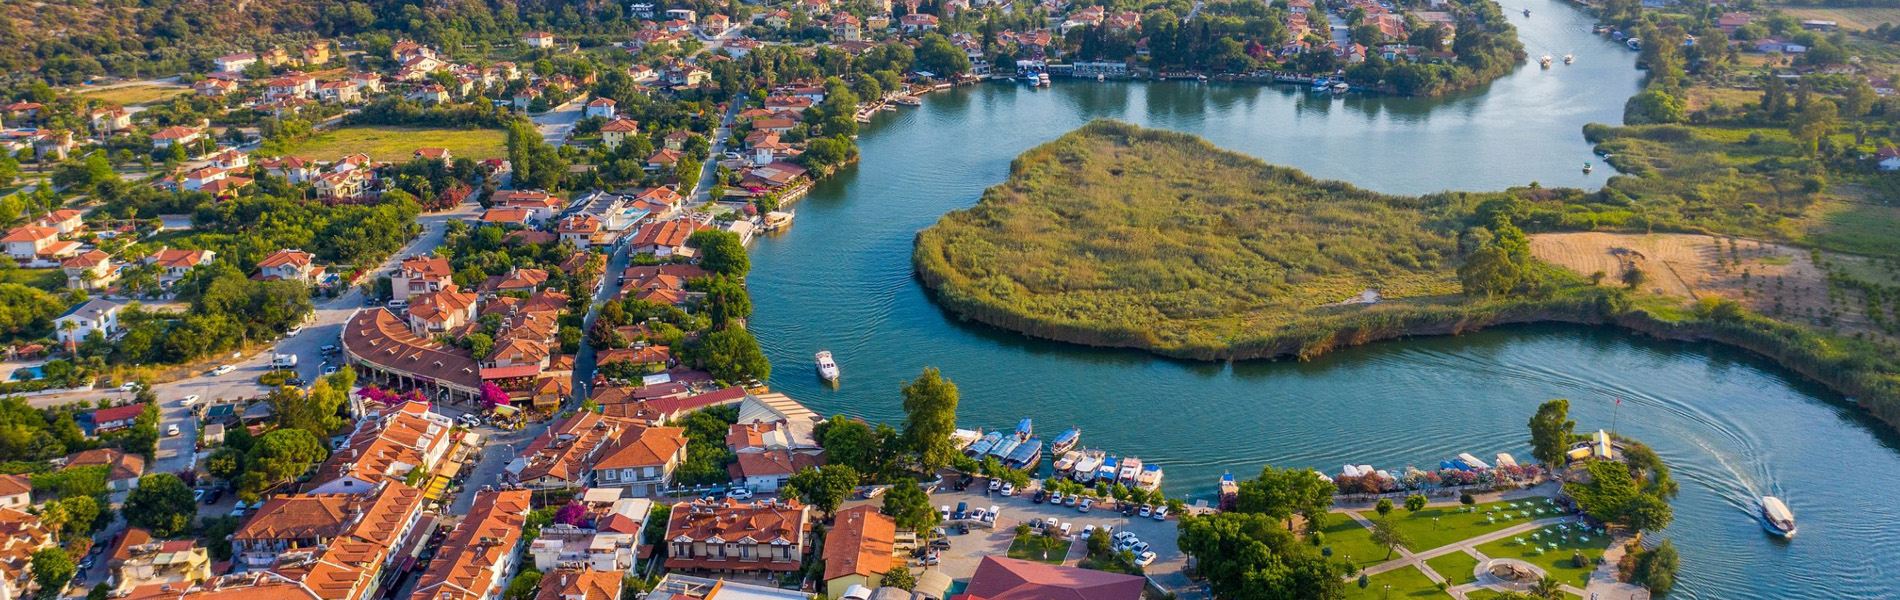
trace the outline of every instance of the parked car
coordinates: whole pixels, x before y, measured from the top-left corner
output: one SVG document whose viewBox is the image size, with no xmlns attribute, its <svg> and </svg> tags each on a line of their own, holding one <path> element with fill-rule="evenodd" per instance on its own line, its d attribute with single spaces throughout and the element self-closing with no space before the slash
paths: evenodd
<svg viewBox="0 0 1900 600">
<path fill-rule="evenodd" d="M 999 479 L 991 479 L 987 489 L 991 492 L 999 492 L 1003 486 L 1003 482 Z"/>
<path fill-rule="evenodd" d="M 959 520 L 966 518 L 968 514 L 968 509 L 967 502 L 959 502 L 956 507 L 956 510 L 952 513 L 952 518 Z"/>
<path fill-rule="evenodd" d="M 1130 531 L 1122 531 L 1114 534 L 1112 538 L 1113 541 L 1118 543 L 1137 538 L 1137 535 Z"/>
<path fill-rule="evenodd" d="M 946 521 L 950 520 L 952 514 L 949 505 L 940 505 L 939 510 L 942 520 Z"/>
<path fill-rule="evenodd" d="M 321 374 L 327 376 L 336 373 L 338 370 L 338 366 L 330 364 L 326 364 L 322 367 Z"/>
<path fill-rule="evenodd" d="M 222 375 L 230 373 L 236 370 L 236 367 L 232 365 L 226 364 L 216 368 L 211 372 L 215 375 Z"/>
<path fill-rule="evenodd" d="M 217 503 L 223 494 L 222 488 L 212 488 L 204 494 L 203 503 L 208 505 Z"/>
<path fill-rule="evenodd" d="M 185 397 L 178 401 L 178 405 L 184 407 L 193 406 L 202 396 L 194 394 Z"/>
<path fill-rule="evenodd" d="M 1062 504 L 1064 500 L 1064 496 L 1062 492 L 1057 491 L 1050 494 L 1048 500 L 1049 503 L 1058 505 Z"/>
<path fill-rule="evenodd" d="M 981 521 L 988 514 L 984 509 L 978 508 L 972 510 L 969 515 L 970 518 Z"/>
<path fill-rule="evenodd" d="M 1063 536 L 1069 536 L 1071 533 L 1071 527 L 1072 523 L 1062 523 L 1058 529 Z"/>
<path fill-rule="evenodd" d="M 171 437 L 180 435 L 180 431 L 177 425 L 174 424 L 169 426 L 168 427 L 166 436 Z"/>
<path fill-rule="evenodd" d="M 740 487 L 731 490 L 727 495 L 729 498 L 742 500 L 752 498 L 752 493 L 748 488 Z"/>
<path fill-rule="evenodd" d="M 968 534 L 970 531 L 969 525 L 966 523 L 959 523 L 956 528 L 958 534 Z"/>
<path fill-rule="evenodd" d="M 1148 505 L 1142 505 L 1139 510 L 1139 515 L 1142 517 L 1152 517 L 1153 507 Z"/>
<path fill-rule="evenodd" d="M 1079 512 L 1086 513 L 1090 512 L 1093 501 L 1092 499 L 1084 499 L 1077 505 L 1077 509 Z"/>
<path fill-rule="evenodd" d="M 1063 503 L 1065 506 L 1072 507 L 1076 506 L 1081 497 L 1074 495 L 1069 495 L 1064 498 Z"/>
<path fill-rule="evenodd" d="M 1032 496 L 1032 502 L 1036 504 L 1042 504 L 1047 500 L 1048 496 L 1047 492 L 1039 490 L 1037 493 Z"/>
<path fill-rule="evenodd" d="M 1153 511 L 1152 516 L 1156 521 L 1165 521 L 1168 513 L 1168 507 L 1164 505 L 1158 507 Z"/>
<path fill-rule="evenodd" d="M 301 333 L 304 327 L 301 326 L 296 326 L 287 330 L 284 337 L 294 337 Z"/>
<path fill-rule="evenodd" d="M 193 496 L 194 502 L 202 500 L 207 495 L 207 490 L 201 488 L 193 490 Z"/>
<path fill-rule="evenodd" d="M 1151 551 L 1138 553 L 1135 563 L 1139 566 L 1146 567 L 1152 564 L 1156 559 L 1156 554 Z"/>
<path fill-rule="evenodd" d="M 339 347 L 333 344 L 328 345 L 325 345 L 320 348 L 320 352 L 326 355 L 339 353 L 340 351 Z"/>
<path fill-rule="evenodd" d="M 1096 525 L 1087 525 L 1081 532 L 1080 537 L 1085 539 L 1090 537 L 1096 529 Z"/>
<path fill-rule="evenodd" d="M 1002 485 L 1001 494 L 1006 497 L 1010 497 L 1014 495 L 1016 491 L 1015 485 L 1006 482 Z"/>
<path fill-rule="evenodd" d="M 939 538 L 931 541 L 929 547 L 937 549 L 947 549 L 951 547 L 951 543 L 948 539 Z"/>
<path fill-rule="evenodd" d="M 140 384 L 136 382 L 128 382 L 119 386 L 118 390 L 124 392 L 138 392 L 141 388 Z"/>
<path fill-rule="evenodd" d="M 1000 515 L 1000 507 L 993 505 L 988 510 L 986 517 L 983 519 L 986 521 L 994 522 L 996 518 Z"/>
</svg>

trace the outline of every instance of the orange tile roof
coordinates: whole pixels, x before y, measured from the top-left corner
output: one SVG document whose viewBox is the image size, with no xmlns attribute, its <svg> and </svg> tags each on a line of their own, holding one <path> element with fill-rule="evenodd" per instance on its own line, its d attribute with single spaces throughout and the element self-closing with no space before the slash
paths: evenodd
<svg viewBox="0 0 1900 600">
<path fill-rule="evenodd" d="M 612 417 L 607 417 L 591 411 L 582 411 L 557 423 L 532 441 L 517 455 L 527 463 L 516 479 L 525 482 L 547 478 L 568 482 L 580 482 L 591 468 L 590 464 L 603 448 L 609 447 L 623 432 L 634 426 L 633 421 Z"/>
<path fill-rule="evenodd" d="M 145 458 L 141 455 L 129 454 L 109 447 L 78 452 L 68 457 L 64 468 L 69 469 L 79 467 L 104 465 L 110 467 L 107 480 L 111 481 L 140 478 L 145 472 Z M 143 405 L 132 405 L 138 407 L 142 410 Z"/>
<path fill-rule="evenodd" d="M 0 475 L 0 496 L 8 496 L 31 493 L 30 479 L 23 475 L 8 475 Z"/>
<path fill-rule="evenodd" d="M 151 258 L 154 263 L 167 268 L 189 268 L 208 262 L 213 255 L 211 251 L 206 250 L 171 249 L 167 248 L 154 253 Z"/>
<path fill-rule="evenodd" d="M 608 571 L 560 569 L 547 573 L 543 576 L 536 600 L 616 600 L 620 597 L 623 580 L 622 573 Z"/>
<path fill-rule="evenodd" d="M 383 308 L 373 308 L 354 314 L 345 325 L 344 344 L 352 355 L 390 370 L 423 376 L 457 385 L 472 391 L 480 385 L 477 362 L 467 351 L 443 346 L 413 333 L 399 317 Z"/>
<path fill-rule="evenodd" d="M 449 429 L 424 417 L 429 410 L 428 403 L 411 401 L 403 404 L 395 410 L 375 412 L 358 421 L 357 427 L 345 444 L 325 461 L 312 481 L 319 485 L 346 476 L 373 483 L 384 479 L 403 480 L 409 471 L 396 472 L 398 463 L 414 468 L 424 468 L 425 456 L 435 453 L 449 443 Z"/>
<path fill-rule="evenodd" d="M 530 505 L 531 492 L 524 490 L 480 491 L 475 498 L 471 512 L 440 545 L 437 555 L 417 583 L 411 597 L 423 600 L 477 600 L 489 597 L 495 588 L 506 584 L 497 580 L 504 574 L 496 572 L 506 564 L 506 557 L 514 552 Z"/>
<path fill-rule="evenodd" d="M 610 448 L 592 467 L 597 470 L 606 469 L 634 468 L 667 465 L 687 444 L 683 427 L 644 427 L 635 432 L 622 435 L 618 445 Z"/>
<path fill-rule="evenodd" d="M 290 250 L 286 249 L 275 252 L 258 263 L 259 268 L 269 268 L 283 266 L 301 266 L 311 264 L 314 255 L 300 250 Z"/>
<path fill-rule="evenodd" d="M 834 517 L 834 524 L 825 539 L 824 549 L 825 569 L 824 579 L 828 581 L 852 574 L 871 577 L 890 571 L 894 552 L 896 525 L 890 517 L 880 514 L 876 505 L 861 505 L 839 511 Z"/>
<path fill-rule="evenodd" d="M 22 226 L 9 231 L 0 242 L 28 242 L 57 237 L 58 229 L 53 227 L 33 226 Z"/>
</svg>

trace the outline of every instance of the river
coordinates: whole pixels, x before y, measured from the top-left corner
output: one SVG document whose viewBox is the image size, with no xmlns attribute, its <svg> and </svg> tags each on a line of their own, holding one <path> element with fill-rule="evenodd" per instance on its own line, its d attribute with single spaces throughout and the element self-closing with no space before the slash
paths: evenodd
<svg viewBox="0 0 1900 600">
<path fill-rule="evenodd" d="M 928 366 L 940 367 L 962 389 L 961 426 L 999 428 L 1032 416 L 1046 438 L 1070 425 L 1083 428 L 1083 444 L 1165 465 L 1167 493 L 1207 498 L 1222 471 L 1250 477 L 1264 464 L 1338 472 L 1348 461 L 1394 469 L 1433 465 L 1460 452 L 1528 456 L 1526 421 L 1540 401 L 1570 397 L 1580 428 L 1610 427 L 1654 445 L 1682 482 L 1675 524 L 1665 532 L 1683 552 L 1680 598 L 1900 597 L 1900 582 L 1881 574 L 1900 554 L 1894 528 L 1900 509 L 1888 498 L 1900 485 L 1900 444 L 1835 395 L 1755 357 L 1725 348 L 1660 342 L 1612 330 L 1550 326 L 1516 327 L 1457 337 L 1396 341 L 1343 351 L 1310 362 L 1186 363 L 1130 351 L 1100 350 L 1039 341 L 954 319 L 932 304 L 913 277 L 909 258 L 913 235 L 947 212 L 973 205 L 983 188 L 1003 181 L 1012 157 L 1098 117 L 1203 135 L 1219 146 L 1387 193 L 1498 189 L 1528 183 L 1595 188 L 1612 172 L 1604 164 L 1585 176 L 1580 165 L 1594 159 L 1579 130 L 1586 122 L 1620 123 L 1622 104 L 1641 84 L 1630 51 L 1589 34 L 1590 19 L 1553 0 L 1513 0 L 1506 6 L 1531 55 L 1575 53 L 1577 64 L 1542 70 L 1532 64 L 1477 91 L 1439 99 L 1315 96 L 1295 87 L 1178 83 L 1061 82 L 1044 91 L 993 83 L 929 95 L 923 107 L 881 114 L 862 133 L 863 159 L 799 201 L 792 230 L 756 241 L 749 285 L 758 308 L 751 324 L 776 367 L 771 385 L 820 411 L 895 423 L 902 419 L 899 385 Z M 1759 494 L 1781 494 L 1800 518 L 1801 536 L 1789 544 L 1767 539 L 1752 516 Z M 821 385 L 811 373 L 812 352 L 832 350 L 845 373 L 838 390 Z"/>
</svg>

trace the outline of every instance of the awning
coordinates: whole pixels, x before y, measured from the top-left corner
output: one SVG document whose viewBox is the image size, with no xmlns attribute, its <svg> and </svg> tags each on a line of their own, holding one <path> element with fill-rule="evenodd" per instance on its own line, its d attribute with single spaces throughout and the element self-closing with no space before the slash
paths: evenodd
<svg viewBox="0 0 1900 600">
<path fill-rule="evenodd" d="M 518 408 L 508 405 L 497 405 L 492 408 L 492 410 L 495 414 L 505 416 L 512 416 L 519 412 Z"/>
<path fill-rule="evenodd" d="M 425 498 L 431 500 L 440 501 L 448 486 L 450 481 L 448 478 L 439 476 L 432 479 L 426 486 Z"/>
</svg>

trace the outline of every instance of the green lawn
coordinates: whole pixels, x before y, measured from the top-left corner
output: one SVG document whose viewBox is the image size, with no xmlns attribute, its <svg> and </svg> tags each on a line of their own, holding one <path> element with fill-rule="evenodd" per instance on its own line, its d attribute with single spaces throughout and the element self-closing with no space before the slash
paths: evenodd
<svg viewBox="0 0 1900 600">
<path fill-rule="evenodd" d="M 415 150 L 424 147 L 446 147 L 453 157 L 477 160 L 506 157 L 505 132 L 485 129 L 461 130 L 376 126 L 338 128 L 325 131 L 290 148 L 286 153 L 317 160 L 332 160 L 355 153 L 368 153 L 374 161 L 405 162 L 411 159 Z"/>
<path fill-rule="evenodd" d="M 1521 508 L 1514 512 L 1506 512 L 1509 502 L 1479 504 L 1466 511 L 1464 506 L 1429 507 L 1414 513 L 1397 506 L 1388 517 L 1406 534 L 1411 543 L 1406 546 L 1416 552 L 1437 548 L 1540 518 L 1552 517 L 1555 513 L 1534 514 L 1527 518 L 1521 515 L 1527 502 L 1534 503 L 1536 507 L 1549 508 L 1540 500 L 1517 500 Z M 1498 515 L 1511 515 L 1486 524 L 1487 511 L 1499 507 Z M 1362 511 L 1362 515 L 1371 521 L 1379 518 L 1375 511 Z"/>
<path fill-rule="evenodd" d="M 1322 548 L 1331 548 L 1333 560 L 1343 563 L 1347 562 L 1349 556 L 1351 564 L 1362 567 L 1378 564 L 1387 561 L 1388 550 L 1370 540 L 1370 530 L 1343 514 L 1335 514 L 1331 517 L 1334 522 L 1323 530 L 1324 535 Z M 1396 558 L 1397 554 L 1393 552 L 1392 557 Z"/>
<path fill-rule="evenodd" d="M 1488 589 L 1479 589 L 1467 593 L 1466 595 L 1469 600 L 1493 600 L 1502 596 L 1500 592 L 1493 591 Z M 1565 596 L 1569 598 L 1582 598 L 1578 595 L 1565 592 Z"/>
<path fill-rule="evenodd" d="M 1453 585 L 1475 581 L 1473 574 L 1479 563 L 1477 559 L 1464 552 L 1460 551 L 1451 553 L 1427 560 L 1426 564 Z"/>
<path fill-rule="evenodd" d="M 1594 570 L 1594 560 L 1599 559 L 1611 540 L 1606 537 L 1592 534 L 1588 543 L 1580 541 L 1582 536 L 1572 533 L 1566 541 L 1559 537 L 1557 549 L 1553 551 L 1546 545 L 1533 547 L 1529 534 L 1523 535 L 1527 543 L 1519 545 L 1514 539 L 1501 540 L 1478 546 L 1479 552 L 1493 558 L 1519 558 L 1543 568 L 1564 583 L 1582 588 L 1587 583 L 1589 573 Z M 1586 558 L 1586 564 L 1581 569 L 1572 565 L 1572 554 L 1580 550 Z M 1546 534 L 1539 543 L 1547 544 L 1553 537 Z"/>
<path fill-rule="evenodd" d="M 134 105 L 169 99 L 175 96 L 190 93 L 191 89 L 187 87 L 156 85 L 140 85 L 80 92 L 82 96 L 121 105 Z"/>
<path fill-rule="evenodd" d="M 1011 544 L 1007 552 L 1008 557 L 1023 560 L 1030 560 L 1054 564 L 1061 564 L 1065 559 L 1072 543 L 1066 540 L 1049 538 L 1042 536 L 1030 535 L 1016 538 Z"/>
<path fill-rule="evenodd" d="M 1417 567 L 1408 566 L 1402 569 L 1380 574 L 1369 578 L 1369 584 L 1363 589 L 1359 587 L 1356 579 L 1347 583 L 1346 600 L 1383 600 L 1387 598 L 1428 598 L 1439 599 L 1450 598 L 1448 594 L 1437 589 L 1436 585 Z M 1392 586 L 1389 592 L 1384 587 L 1388 585 Z"/>
<path fill-rule="evenodd" d="M 57 268 L 39 269 L 20 269 L 0 271 L 0 283 L 16 283 L 52 292 L 62 291 L 66 284 L 66 277 L 63 271 Z"/>
</svg>

